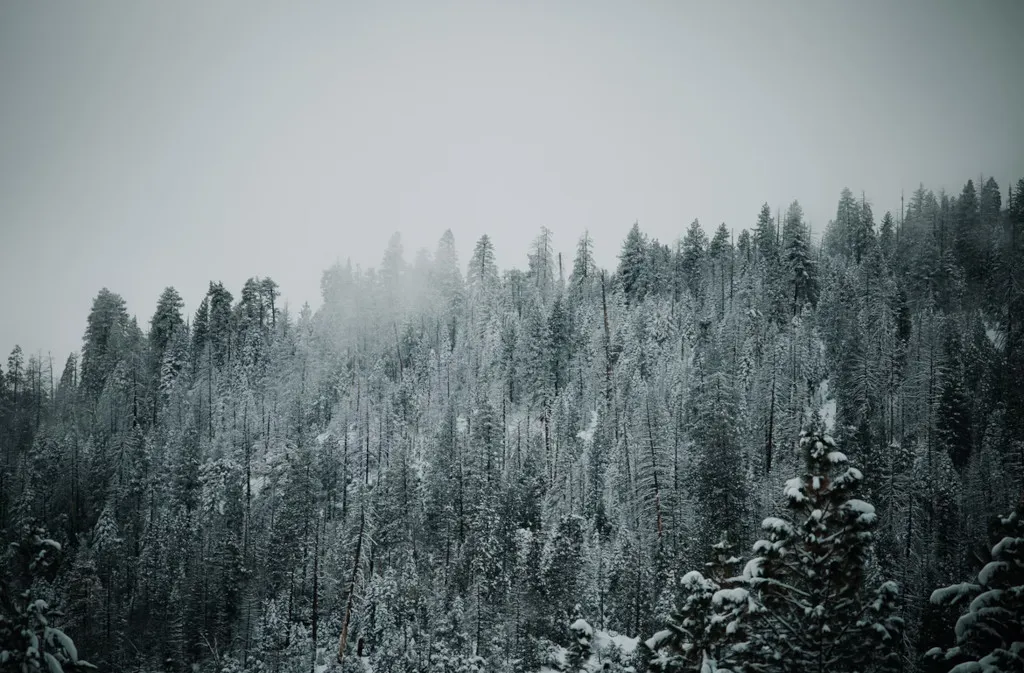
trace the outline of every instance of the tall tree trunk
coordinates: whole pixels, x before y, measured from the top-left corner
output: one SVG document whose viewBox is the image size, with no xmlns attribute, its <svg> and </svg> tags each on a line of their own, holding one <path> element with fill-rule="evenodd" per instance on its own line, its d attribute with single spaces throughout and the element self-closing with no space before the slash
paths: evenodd
<svg viewBox="0 0 1024 673">
<path fill-rule="evenodd" d="M 315 534 L 313 563 L 312 610 L 311 636 L 312 642 L 312 658 L 310 672 L 315 673 L 317 648 L 318 612 L 318 570 L 320 527 L 323 520 L 322 512 L 317 522 Z"/>
<path fill-rule="evenodd" d="M 656 527 L 658 538 L 661 539 L 663 531 L 660 492 L 656 456 L 656 449 L 654 440 L 649 398 L 649 393 L 646 402 L 646 417 L 648 429 L 652 473 L 653 477 L 654 497 L 656 520 Z"/>
<path fill-rule="evenodd" d="M 358 576 L 359 567 L 361 560 L 363 541 L 365 530 L 365 511 L 360 511 L 360 525 L 357 538 L 356 548 L 353 557 L 352 569 L 348 586 L 348 592 L 339 641 L 339 648 L 337 656 L 337 661 L 339 665 L 343 663 L 354 601 L 354 597 Z"/>
</svg>

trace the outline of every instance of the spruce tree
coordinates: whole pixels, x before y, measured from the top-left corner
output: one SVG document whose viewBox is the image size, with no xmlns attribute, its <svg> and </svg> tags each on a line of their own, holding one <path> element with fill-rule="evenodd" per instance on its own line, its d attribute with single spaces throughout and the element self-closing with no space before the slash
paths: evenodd
<svg viewBox="0 0 1024 673">
<path fill-rule="evenodd" d="M 872 590 L 865 586 L 873 577 L 869 567 L 875 512 L 871 504 L 856 498 L 863 476 L 836 447 L 830 436 L 806 431 L 799 438 L 805 473 L 788 481 L 785 487 L 787 513 L 784 518 L 768 517 L 761 526 L 769 536 L 753 544 L 754 555 L 743 571 L 747 591 L 731 598 L 749 602 L 750 638 L 744 664 L 752 671 L 777 671 L 785 673 L 835 673 L 887 670 L 897 664 L 896 649 L 901 636 L 902 620 L 895 615 L 896 584 L 885 581 Z"/>
<path fill-rule="evenodd" d="M 124 299 L 104 287 L 95 298 L 88 319 L 82 352 L 82 384 L 87 393 L 95 399 L 102 390 L 120 355 L 112 346 L 116 341 L 117 332 L 125 330 L 128 320 Z"/>
<path fill-rule="evenodd" d="M 957 673 L 1004 673 L 1024 671 L 1024 496 L 1015 510 L 1006 516 L 998 517 L 992 536 L 993 544 L 989 559 L 978 573 L 976 581 L 957 584 L 933 591 L 930 601 L 936 605 L 967 606 L 955 625 L 956 646 L 942 652 L 938 647 L 927 652 L 927 658 L 940 663 L 939 669 Z"/>
<path fill-rule="evenodd" d="M 151 320 L 150 325 L 149 339 L 153 356 L 152 362 L 158 369 L 163 358 L 164 352 L 177 329 L 184 324 L 181 312 L 184 302 L 176 290 L 172 287 L 166 287 L 162 293 L 158 301 L 156 310 Z"/>
<path fill-rule="evenodd" d="M 894 251 L 895 241 L 895 225 L 891 212 L 886 211 L 880 226 L 879 241 L 883 254 L 887 259 L 891 257 Z"/>
<path fill-rule="evenodd" d="M 739 662 L 732 660 L 745 648 L 742 644 L 745 637 L 744 623 L 741 616 L 745 609 L 746 590 L 738 586 L 740 580 L 735 576 L 739 558 L 734 555 L 732 545 L 725 539 L 712 546 L 713 560 L 705 564 L 706 574 L 695 570 L 686 573 L 679 582 L 679 605 L 667 619 L 663 629 L 638 644 L 638 654 L 650 671 L 657 673 L 682 673 L 686 671 L 701 671 L 707 667 L 720 670 Z"/>
<path fill-rule="evenodd" d="M 797 314 L 805 303 L 815 304 L 817 300 L 817 277 L 816 264 L 811 256 L 809 232 L 803 220 L 803 212 L 798 202 L 794 201 L 790 206 L 786 215 L 783 239 L 789 271 L 789 281 L 793 289 L 791 291 L 793 315 Z"/>
<path fill-rule="evenodd" d="M 81 671 L 96 668 L 84 660 L 79 659 L 77 647 L 71 638 L 50 623 L 55 613 L 49 604 L 40 594 L 45 584 L 53 581 L 58 569 L 62 548 L 60 544 L 49 538 L 45 530 L 33 524 L 27 524 L 22 527 L 19 538 L 0 559 L 3 573 L 0 577 L 0 670 L 24 673 L 42 672 L 55 673 Z"/>
<path fill-rule="evenodd" d="M 707 256 L 708 240 L 698 220 L 695 219 L 690 225 L 681 244 L 680 268 L 684 285 L 692 296 L 699 301 L 703 300 L 704 263 Z"/>
<path fill-rule="evenodd" d="M 768 203 L 764 203 L 760 210 L 754 230 L 754 240 L 761 257 L 768 260 L 774 260 L 777 254 L 777 241 L 775 224 Z"/>
<path fill-rule="evenodd" d="M 638 223 L 634 223 L 627 236 L 619 256 L 619 263 L 617 275 L 625 296 L 628 303 L 635 303 L 643 298 L 647 290 L 647 242 L 639 228 Z"/>
</svg>

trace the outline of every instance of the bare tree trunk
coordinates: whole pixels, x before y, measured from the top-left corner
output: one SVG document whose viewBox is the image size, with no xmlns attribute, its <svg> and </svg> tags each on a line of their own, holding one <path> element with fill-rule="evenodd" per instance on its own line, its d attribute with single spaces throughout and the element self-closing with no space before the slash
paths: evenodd
<svg viewBox="0 0 1024 673">
<path fill-rule="evenodd" d="M 312 649 L 311 673 L 315 673 L 317 648 L 318 610 L 318 565 L 319 549 L 320 527 L 323 519 L 322 511 L 317 523 L 315 534 L 313 565 L 313 571 L 312 622 L 311 627 Z"/>
<path fill-rule="evenodd" d="M 246 493 L 246 503 L 243 544 L 243 559 L 247 558 L 249 538 L 252 494 L 251 493 L 251 460 L 247 418 L 248 406 L 248 397 L 246 401 L 243 414 L 243 436 L 245 463 Z"/>
<path fill-rule="evenodd" d="M 343 663 L 345 648 L 348 636 L 348 629 L 350 624 L 359 567 L 361 560 L 363 541 L 365 530 L 365 512 L 361 511 L 360 527 L 358 532 L 356 548 L 354 553 L 352 570 L 349 583 L 345 612 L 343 619 L 341 631 L 339 639 L 339 647 L 337 658 L 339 665 Z"/>
<path fill-rule="evenodd" d="M 646 415 L 649 437 L 649 444 L 653 479 L 655 508 L 656 514 L 656 528 L 659 539 L 661 538 L 663 529 L 661 507 L 660 492 L 656 459 L 656 451 L 653 433 L 653 427 L 650 410 L 649 395 L 646 404 Z"/>
</svg>

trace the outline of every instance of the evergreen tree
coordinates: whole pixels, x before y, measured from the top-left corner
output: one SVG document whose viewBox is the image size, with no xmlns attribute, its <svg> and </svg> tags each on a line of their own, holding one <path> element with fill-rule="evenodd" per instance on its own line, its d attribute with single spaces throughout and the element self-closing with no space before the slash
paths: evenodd
<svg viewBox="0 0 1024 673">
<path fill-rule="evenodd" d="M 707 254 L 708 240 L 698 220 L 694 220 L 689 227 L 681 245 L 680 269 L 684 280 L 684 285 L 692 296 L 699 300 L 703 300 L 704 262 Z"/>
<path fill-rule="evenodd" d="M 983 242 L 986 237 L 981 227 L 978 199 L 973 180 L 968 180 L 956 202 L 955 223 L 952 237 L 957 261 L 967 274 L 969 278 L 976 281 L 981 279 L 984 272 Z"/>
<path fill-rule="evenodd" d="M 793 301 L 793 316 L 798 313 L 803 304 L 808 303 L 814 304 L 817 299 L 817 276 L 816 265 L 811 256 L 809 241 L 809 233 L 803 221 L 802 208 L 795 200 L 790 206 L 786 214 L 783 238 L 789 269 Z"/>
<path fill-rule="evenodd" d="M 879 241 L 883 254 L 888 259 L 893 255 L 895 244 L 895 224 L 891 212 L 886 211 L 880 226 Z"/>
<path fill-rule="evenodd" d="M 125 330 L 128 320 L 124 300 L 104 287 L 94 300 L 88 319 L 82 352 L 82 386 L 94 399 L 101 391 L 121 354 L 111 347 L 116 341 L 117 332 Z"/>
<path fill-rule="evenodd" d="M 644 236 L 639 229 L 638 223 L 634 223 L 627 236 L 619 256 L 619 265 L 617 273 L 624 294 L 628 302 L 636 302 L 642 299 L 647 290 L 647 243 Z"/>
<path fill-rule="evenodd" d="M 157 366 L 162 361 L 164 353 L 176 330 L 184 324 L 181 312 L 184 303 L 177 291 L 172 287 L 166 287 L 162 293 L 157 303 L 156 311 L 151 319 L 149 337 L 151 349 L 154 356 L 153 361 Z"/>
<path fill-rule="evenodd" d="M 474 246 L 474 251 L 469 263 L 467 274 L 467 281 L 471 288 L 478 292 L 492 288 L 498 283 L 498 272 L 495 260 L 495 253 L 492 241 L 488 235 L 484 233 Z"/>
<path fill-rule="evenodd" d="M 804 431 L 799 442 L 805 465 L 805 473 L 786 482 L 787 518 L 767 517 L 761 526 L 769 535 L 753 545 L 754 556 L 743 571 L 747 590 L 731 597 L 740 602 L 749 602 L 750 640 L 746 665 L 755 670 L 801 671 L 805 672 L 889 670 L 896 666 L 902 623 L 895 610 L 896 584 L 884 581 L 874 592 L 866 587 L 875 515 L 873 506 L 855 497 L 863 477 L 859 470 L 848 466 L 846 456 L 839 452 L 830 436 Z"/>
<path fill-rule="evenodd" d="M 865 257 L 869 255 L 875 240 L 874 221 L 871 205 L 866 199 L 862 198 L 859 216 L 856 221 L 856 227 L 854 232 L 853 245 L 854 258 L 857 264 L 861 264 Z"/>
<path fill-rule="evenodd" d="M 770 260 L 774 260 L 777 254 L 777 241 L 776 228 L 771 214 L 771 210 L 768 204 L 764 202 L 759 213 L 753 234 L 755 243 L 760 254 L 764 258 Z"/>
<path fill-rule="evenodd" d="M 968 605 L 955 624 L 956 646 L 943 653 L 938 647 L 926 653 L 929 659 L 945 662 L 941 669 L 963 673 L 974 671 L 1010 672 L 1024 670 L 1024 565 L 1024 497 L 1015 510 L 1006 516 L 999 517 L 995 525 L 990 558 L 978 573 L 976 581 L 957 584 L 936 590 L 931 596 L 931 602 L 937 605 Z"/>
<path fill-rule="evenodd" d="M 232 306 L 233 297 L 224 287 L 222 283 L 211 283 L 207 295 L 209 302 L 208 335 L 214 364 L 218 367 L 223 367 L 227 362 L 231 354 L 232 338 Z"/>
<path fill-rule="evenodd" d="M 573 264 L 573 268 L 570 277 L 570 282 L 573 287 L 581 287 L 588 283 L 595 276 L 597 269 L 593 256 L 593 241 L 589 234 L 589 231 L 584 231 L 578 242 Z"/>
<path fill-rule="evenodd" d="M 739 559 L 728 553 L 729 544 L 723 542 L 715 545 L 716 561 L 708 564 L 718 577 L 707 577 L 696 570 L 686 573 L 680 580 L 678 606 L 667 619 L 663 628 L 638 645 L 638 652 L 649 670 L 656 673 L 680 673 L 709 668 L 723 670 L 733 664 L 733 659 L 744 650 L 742 643 L 744 638 L 743 623 L 739 616 L 743 609 L 734 605 L 738 597 L 745 597 L 745 589 L 730 586 L 737 583 L 735 579 L 727 579 Z"/>
<path fill-rule="evenodd" d="M 555 262 L 552 244 L 552 232 L 546 227 L 541 227 L 541 231 L 532 243 L 530 252 L 528 256 L 528 276 L 539 290 L 542 297 L 546 297 L 554 282 L 554 266 Z"/>
<path fill-rule="evenodd" d="M 40 597 L 41 583 L 52 581 L 58 569 L 62 549 L 60 544 L 48 538 L 44 529 L 26 524 L 21 532 L 20 539 L 11 545 L 4 557 L 4 572 L 0 584 L 0 669 L 26 673 L 47 671 L 52 673 L 88 670 L 97 668 L 79 657 L 75 642 L 60 629 L 50 625 L 50 621 L 55 614 L 46 600 Z"/>
<path fill-rule="evenodd" d="M 706 357 L 698 353 L 693 387 L 689 396 L 689 434 L 696 456 L 696 507 L 699 518 L 697 539 L 701 547 L 706 549 L 725 534 L 734 539 L 739 536 L 744 520 L 746 496 L 744 480 L 737 478 L 742 472 L 742 457 L 739 439 L 739 414 L 737 394 L 733 377 L 727 372 L 713 370 L 706 362 Z"/>
<path fill-rule="evenodd" d="M 553 639 L 558 637 L 563 625 L 570 622 L 573 617 L 574 606 L 581 601 L 583 594 L 582 578 L 584 535 L 584 522 L 580 516 L 563 516 L 552 533 L 546 555 L 542 578 L 545 603 L 544 607 L 546 632 L 541 634 Z"/>
</svg>

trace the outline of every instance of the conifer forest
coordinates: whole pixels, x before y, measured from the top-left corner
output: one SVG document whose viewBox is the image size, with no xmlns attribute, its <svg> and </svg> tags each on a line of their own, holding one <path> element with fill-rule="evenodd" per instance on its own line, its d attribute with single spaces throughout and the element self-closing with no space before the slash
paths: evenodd
<svg viewBox="0 0 1024 673">
<path fill-rule="evenodd" d="M 114 287 L 99 289 L 84 323 L 83 347 L 60 364 L 15 346 L 0 375 L 0 569 L 0 667 L 3 671 L 290 672 L 730 671 L 736 673 L 1022 671 L 1024 661 L 1024 180 L 1004 188 L 991 179 L 968 180 L 957 195 L 917 188 L 900 212 L 875 215 L 868 198 L 843 190 L 832 222 L 813 238 L 797 201 L 776 213 L 766 204 L 744 228 L 707 231 L 696 220 L 674 241 L 651 240 L 637 223 L 625 228 L 617 269 L 597 268 L 589 233 L 580 238 L 571 259 L 554 253 L 554 231 L 540 228 L 521 268 L 498 269 L 491 239 L 481 236 L 468 260 L 457 259 L 452 232 L 443 232 L 434 252 L 408 259 L 396 234 L 375 269 L 339 263 L 322 272 L 322 305 L 292 311 L 268 276 L 212 282 L 194 314 L 184 314 L 180 293 L 167 286 L 146 319 L 135 319 Z"/>
</svg>

